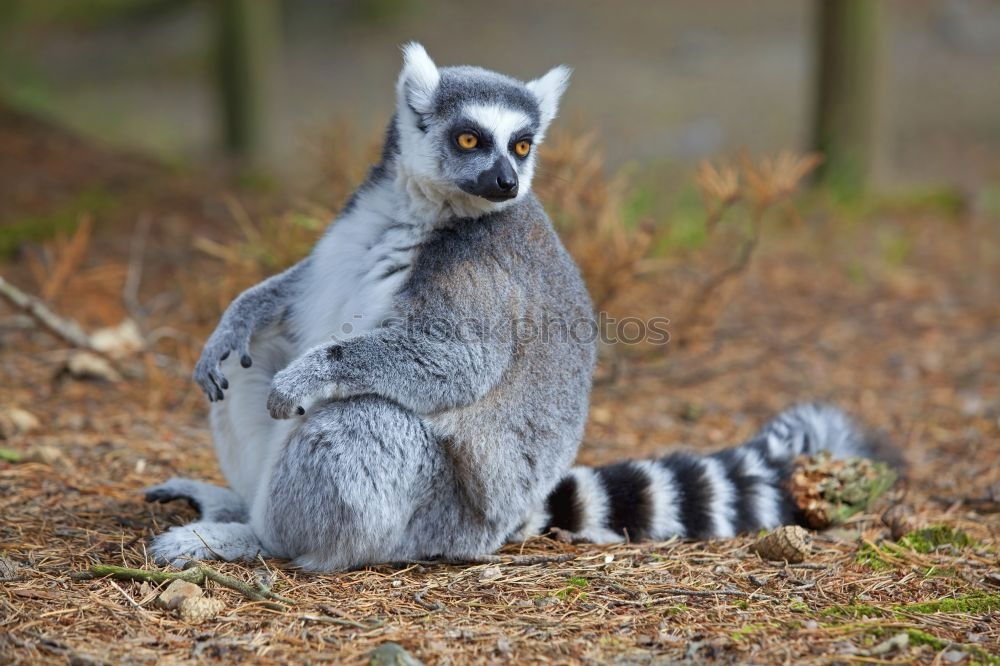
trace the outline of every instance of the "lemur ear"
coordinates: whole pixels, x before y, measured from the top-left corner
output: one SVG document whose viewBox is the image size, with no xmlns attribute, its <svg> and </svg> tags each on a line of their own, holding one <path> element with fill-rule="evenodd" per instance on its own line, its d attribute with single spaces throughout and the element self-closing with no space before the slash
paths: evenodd
<svg viewBox="0 0 1000 666">
<path fill-rule="evenodd" d="M 420 43 L 410 42 L 402 47 L 404 64 L 397 83 L 397 91 L 398 103 L 401 108 L 407 107 L 417 114 L 429 113 L 432 109 L 433 94 L 437 87 L 440 79 L 440 75 L 436 66 Z"/>
<path fill-rule="evenodd" d="M 542 132 L 556 116 L 560 99 L 568 84 L 572 69 L 561 65 L 552 69 L 541 77 L 527 83 L 528 88 L 539 102 L 541 127 Z"/>
</svg>

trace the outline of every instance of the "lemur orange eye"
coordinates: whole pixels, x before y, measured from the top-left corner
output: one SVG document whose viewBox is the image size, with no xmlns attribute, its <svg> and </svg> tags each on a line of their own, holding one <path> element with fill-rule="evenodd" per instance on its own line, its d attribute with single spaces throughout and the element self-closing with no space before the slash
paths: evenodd
<svg viewBox="0 0 1000 666">
<path fill-rule="evenodd" d="M 523 140 L 516 143 L 514 149 L 516 154 L 520 157 L 526 157 L 529 153 L 531 149 L 531 144 L 528 140 Z"/>
<path fill-rule="evenodd" d="M 467 132 L 458 135 L 457 140 L 459 147 L 466 150 L 470 150 L 476 148 L 479 142 L 478 137 L 474 134 Z"/>
</svg>

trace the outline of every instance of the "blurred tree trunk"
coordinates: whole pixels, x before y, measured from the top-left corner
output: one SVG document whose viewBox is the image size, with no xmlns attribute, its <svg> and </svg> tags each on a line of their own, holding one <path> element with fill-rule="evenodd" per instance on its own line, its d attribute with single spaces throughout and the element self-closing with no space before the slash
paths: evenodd
<svg viewBox="0 0 1000 666">
<path fill-rule="evenodd" d="M 818 180 L 845 195 L 856 195 L 863 192 L 867 184 L 873 160 L 875 139 L 877 87 L 879 83 L 879 40 L 881 0 L 818 0 L 817 17 L 817 65 L 813 134 L 813 148 L 826 156 L 817 173 Z"/>
<path fill-rule="evenodd" d="M 280 0 L 211 0 L 214 12 L 215 32 L 215 66 L 224 146 L 231 155 L 251 160 L 259 159 L 264 136 L 270 76 L 278 38 L 280 19 Z"/>
</svg>

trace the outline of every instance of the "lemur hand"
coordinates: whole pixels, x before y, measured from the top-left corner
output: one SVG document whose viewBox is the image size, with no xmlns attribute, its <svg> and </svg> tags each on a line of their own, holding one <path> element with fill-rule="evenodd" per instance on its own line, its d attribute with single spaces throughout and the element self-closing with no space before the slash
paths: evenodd
<svg viewBox="0 0 1000 666">
<path fill-rule="evenodd" d="M 318 399 L 333 399 L 347 397 L 352 394 L 338 379 L 340 375 L 341 346 L 334 344 L 320 346 L 310 350 L 273 376 L 267 403 L 269 414 L 276 419 L 285 419 L 304 414 L 307 408 Z"/>
<path fill-rule="evenodd" d="M 249 349 L 251 334 L 247 327 L 226 325 L 225 319 L 208 339 L 194 371 L 194 379 L 207 395 L 210 401 L 222 400 L 225 396 L 223 392 L 230 385 L 221 370 L 221 363 L 233 352 L 239 353 L 241 366 L 248 369 L 252 364 Z"/>
</svg>

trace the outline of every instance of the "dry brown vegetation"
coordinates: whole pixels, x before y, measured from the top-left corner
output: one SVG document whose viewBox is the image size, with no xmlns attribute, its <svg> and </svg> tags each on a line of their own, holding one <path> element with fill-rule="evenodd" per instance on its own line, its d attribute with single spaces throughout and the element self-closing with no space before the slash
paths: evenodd
<svg viewBox="0 0 1000 666">
<path fill-rule="evenodd" d="M 186 506 L 143 504 L 139 489 L 177 474 L 218 481 L 201 395 L 187 378 L 202 341 L 229 298 L 249 283 L 301 255 L 361 170 L 361 150 L 329 150 L 328 195 L 291 200 L 251 190 L 232 193 L 215 174 L 175 174 L 88 146 L 47 126 L 0 113 L 0 183 L 35 187 L 38 197 L 18 191 L 0 215 L 9 229 L 22 219 L 53 220 L 55 207 L 74 218 L 54 240 L 30 240 L 0 268 L 0 274 L 93 331 L 130 315 L 138 320 L 147 348 L 118 362 L 127 378 L 119 382 L 79 381 L 60 372 L 70 352 L 29 319 L 9 309 L 0 310 L 0 426 L 4 456 L 21 462 L 0 462 L 0 663 L 233 662 L 359 662 L 377 645 L 393 640 L 427 663 L 912 663 L 1000 663 L 1000 426 L 999 237 L 997 223 L 971 211 L 949 219 L 915 210 L 879 209 L 852 219 L 819 202 L 799 219 L 788 207 L 788 174 L 802 175 L 807 163 L 790 157 L 702 168 L 698 180 L 712 204 L 731 207 L 702 245 L 652 252 L 669 219 L 626 224 L 621 211 L 630 183 L 605 173 L 591 138 L 555 139 L 538 186 L 601 304 L 621 315 L 670 317 L 676 341 L 665 348 L 621 348 L 605 354 L 581 457 L 585 464 L 658 454 L 679 445 L 708 450 L 746 437 L 770 414 L 796 399 L 832 399 L 899 443 L 908 464 L 908 479 L 870 511 L 818 536 L 803 564 L 768 563 L 748 550 L 754 536 L 704 543 L 680 541 L 600 547 L 539 538 L 504 549 L 497 561 L 463 565 L 402 563 L 331 575 L 302 574 L 279 561 L 217 565 L 219 571 L 255 586 L 262 580 L 293 604 L 276 610 L 213 582 L 204 583 L 208 595 L 226 604 L 220 616 L 192 624 L 153 603 L 163 585 L 82 576 L 98 563 L 158 570 L 144 555 L 147 537 L 195 516 Z M 114 204 L 69 205 L 94 187 L 113 192 Z M 937 541 L 905 537 L 914 528 L 943 524 L 953 530 Z M 880 513 L 894 503 L 913 509 L 894 518 L 883 524 Z M 766 214 L 755 217 L 759 201 L 747 199 L 771 187 Z M 733 278 L 705 293 L 705 285 L 734 266 Z"/>
</svg>

